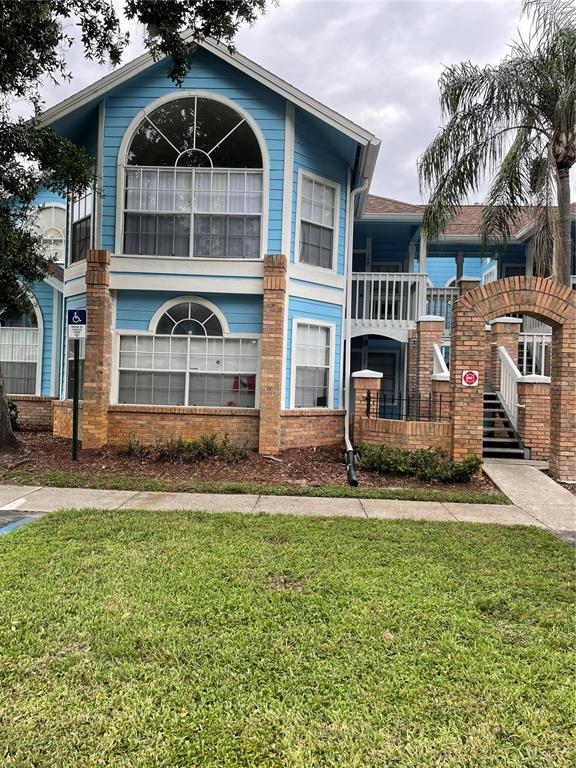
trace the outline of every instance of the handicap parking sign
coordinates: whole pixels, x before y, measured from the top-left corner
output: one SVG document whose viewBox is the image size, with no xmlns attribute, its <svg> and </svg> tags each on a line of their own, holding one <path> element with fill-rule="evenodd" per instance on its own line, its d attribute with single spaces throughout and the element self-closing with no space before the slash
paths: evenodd
<svg viewBox="0 0 576 768">
<path fill-rule="evenodd" d="M 87 312 L 85 308 L 80 309 L 67 309 L 67 318 L 68 334 L 69 338 L 78 339 L 86 338 Z"/>
</svg>

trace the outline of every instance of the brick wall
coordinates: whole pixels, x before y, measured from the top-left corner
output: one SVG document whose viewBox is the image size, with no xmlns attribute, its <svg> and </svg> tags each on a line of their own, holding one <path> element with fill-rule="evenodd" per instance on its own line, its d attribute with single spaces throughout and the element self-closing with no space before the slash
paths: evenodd
<svg viewBox="0 0 576 768">
<path fill-rule="evenodd" d="M 355 420 L 355 429 L 359 434 L 356 442 L 365 442 L 369 444 L 384 444 L 388 446 L 411 450 L 434 448 L 441 448 L 449 451 L 451 447 L 450 422 L 420 422 L 368 418 L 364 416 Z"/>
<path fill-rule="evenodd" d="M 291 448 L 336 445 L 343 445 L 345 410 L 327 410 L 319 411 L 315 409 L 300 409 L 281 412 L 281 449 Z"/>
<path fill-rule="evenodd" d="M 57 437 L 72 438 L 72 400 L 56 400 L 53 404 L 53 435 Z M 82 410 L 82 402 L 80 404 L 79 437 L 82 441 L 82 431 L 83 425 Z"/>
<path fill-rule="evenodd" d="M 431 389 L 431 378 L 433 371 L 433 348 L 436 343 L 440 346 L 444 329 L 444 318 L 431 315 L 422 317 L 417 320 L 416 385 L 416 390 L 414 394 L 417 398 L 410 403 L 413 417 L 417 413 L 424 416 L 427 414 Z"/>
<path fill-rule="evenodd" d="M 200 407 L 179 407 L 132 405 L 110 405 L 108 409 L 108 440 L 110 444 L 121 444 L 132 436 L 148 444 L 156 440 L 180 436 L 189 441 L 203 435 L 217 434 L 221 438 L 227 432 L 231 438 L 246 441 L 250 449 L 258 449 L 260 413 L 257 409 L 234 408 L 224 410 L 216 408 Z M 344 431 L 344 410 L 331 410 L 300 409 L 281 412 L 281 450 L 298 447 L 307 447 L 342 444 Z M 70 438 L 72 427 L 72 401 L 54 402 L 53 432 L 55 436 Z M 82 440 L 82 411 L 80 425 L 80 437 Z"/>
<path fill-rule="evenodd" d="M 108 408 L 108 439 L 111 444 L 123 444 L 131 435 L 146 443 L 151 443 L 158 439 L 176 438 L 181 437 L 186 440 L 192 440 L 204 435 L 215 434 L 222 438 L 227 432 L 231 438 L 247 442 L 250 449 L 257 449 L 258 443 L 259 413 L 257 409 L 232 408 L 226 410 L 206 407 L 179 407 L 128 405 L 113 405 Z"/>
<path fill-rule="evenodd" d="M 29 395 L 9 395 L 8 399 L 12 401 L 17 405 L 18 411 L 18 426 L 21 428 L 47 431 L 52 428 L 52 414 L 54 398 Z"/>
<path fill-rule="evenodd" d="M 517 382 L 518 406 L 518 431 L 525 446 L 531 450 L 530 457 L 537 460 L 548 460 L 550 445 L 550 382 L 547 377 L 537 376 L 524 376 Z"/>
</svg>

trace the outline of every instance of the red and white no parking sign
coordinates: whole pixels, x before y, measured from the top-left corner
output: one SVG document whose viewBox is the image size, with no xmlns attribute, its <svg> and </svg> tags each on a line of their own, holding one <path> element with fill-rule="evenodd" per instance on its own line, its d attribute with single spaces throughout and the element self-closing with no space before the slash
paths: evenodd
<svg viewBox="0 0 576 768">
<path fill-rule="evenodd" d="M 468 387 L 474 387 L 478 386 L 479 380 L 479 375 L 477 370 L 463 370 L 462 375 L 462 385 Z"/>
</svg>

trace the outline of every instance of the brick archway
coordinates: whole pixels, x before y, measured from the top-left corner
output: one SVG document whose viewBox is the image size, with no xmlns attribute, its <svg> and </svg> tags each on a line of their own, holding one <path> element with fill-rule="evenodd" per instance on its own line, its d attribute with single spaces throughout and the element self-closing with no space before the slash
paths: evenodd
<svg viewBox="0 0 576 768">
<path fill-rule="evenodd" d="M 451 392 L 453 405 L 452 434 L 452 449 L 454 458 L 459 459 L 471 454 L 482 455 L 483 387 L 485 380 L 485 323 L 498 317 L 518 313 L 529 315 L 547 323 L 553 327 L 552 346 L 550 448 L 550 471 L 559 479 L 576 480 L 576 292 L 550 279 L 531 277 L 509 277 L 474 289 L 462 295 L 454 307 L 452 325 L 451 360 Z M 468 369 L 477 370 L 479 374 L 479 387 L 466 387 L 461 384 L 462 371 Z"/>
</svg>

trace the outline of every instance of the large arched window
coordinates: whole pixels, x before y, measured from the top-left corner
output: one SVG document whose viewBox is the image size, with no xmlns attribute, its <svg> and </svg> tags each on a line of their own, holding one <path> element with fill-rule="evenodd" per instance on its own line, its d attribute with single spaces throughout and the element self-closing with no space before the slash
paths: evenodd
<svg viewBox="0 0 576 768">
<path fill-rule="evenodd" d="M 254 259 L 260 258 L 261 226 L 263 199 L 263 160 L 259 140 L 242 114 L 223 102 L 203 97 L 187 96 L 164 103 L 145 115 L 132 137 L 126 155 L 124 210 L 124 254 L 184 257 Z"/>
<path fill-rule="evenodd" d="M 34 211 L 33 216 L 33 224 L 35 229 L 41 236 L 45 244 L 47 255 L 53 260 L 57 262 L 64 262 L 65 237 L 66 231 L 66 211 L 64 206 L 56 205 L 47 205 L 41 207 Z"/>
<path fill-rule="evenodd" d="M 258 341 L 254 338 L 242 338 L 226 334 L 217 309 L 207 301 L 190 299 L 172 304 L 161 311 L 149 334 L 120 335 L 119 382 L 118 397 L 119 403 L 230 407 L 254 407 L 258 364 Z"/>
<path fill-rule="evenodd" d="M 39 368 L 40 340 L 39 317 L 31 302 L 27 301 L 23 312 L 10 312 L 0 310 L 0 366 L 3 375 L 6 392 L 10 394 L 35 394 L 37 390 Z"/>
</svg>

